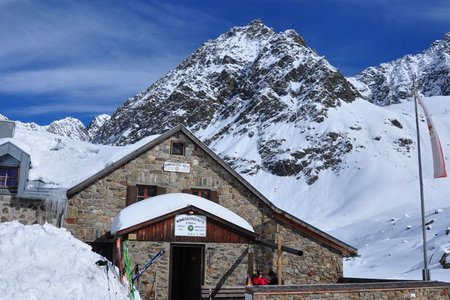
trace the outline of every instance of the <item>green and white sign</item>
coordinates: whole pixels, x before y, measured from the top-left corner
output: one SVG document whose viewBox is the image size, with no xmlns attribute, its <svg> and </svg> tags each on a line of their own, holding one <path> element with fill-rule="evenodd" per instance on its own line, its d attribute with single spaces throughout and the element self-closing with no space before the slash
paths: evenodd
<svg viewBox="0 0 450 300">
<path fill-rule="evenodd" d="M 183 236 L 202 237 L 206 237 L 206 216 L 196 215 L 182 214 L 184 215 L 175 215 L 175 236 Z"/>
</svg>

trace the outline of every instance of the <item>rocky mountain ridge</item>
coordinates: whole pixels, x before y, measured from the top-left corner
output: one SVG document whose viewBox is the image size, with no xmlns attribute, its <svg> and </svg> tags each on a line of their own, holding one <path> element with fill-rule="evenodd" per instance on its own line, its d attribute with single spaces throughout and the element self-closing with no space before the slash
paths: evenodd
<svg viewBox="0 0 450 300">
<path fill-rule="evenodd" d="M 178 66 L 147 89 L 126 101 L 105 124 L 93 141 L 101 143 L 120 145 L 135 142 L 148 135 L 162 132 L 178 124 L 185 125 L 205 142 L 216 148 L 229 163 L 250 173 L 263 169 L 281 176 L 306 176 L 309 183 L 316 181 L 318 169 L 311 167 L 315 159 L 322 161 L 321 168 L 326 169 L 337 165 L 340 161 L 332 152 L 344 154 L 351 150 L 352 146 L 345 133 L 326 133 L 307 136 L 309 146 L 291 150 L 287 139 L 269 135 L 269 128 L 275 124 L 288 125 L 303 133 L 326 120 L 330 110 L 355 101 L 360 95 L 338 70 L 329 64 L 326 59 L 307 46 L 302 37 L 292 30 L 276 33 L 257 19 L 246 26 L 233 28 L 216 39 L 207 42 Z M 227 153 L 215 145 L 231 136 L 235 138 L 246 136 L 253 140 L 258 154 L 258 162 L 249 162 L 243 153 Z M 315 150 L 324 150 L 318 155 Z"/>
<path fill-rule="evenodd" d="M 388 105 L 404 101 L 412 97 L 411 89 L 415 81 L 418 88 L 425 96 L 445 96 L 450 95 L 450 33 L 447 33 L 442 40 L 435 41 L 430 47 L 419 54 L 413 55 L 407 55 L 402 58 L 373 67 L 369 67 L 353 78 L 349 79 L 366 99 L 375 104 L 380 105 Z"/>
<path fill-rule="evenodd" d="M 181 123 L 195 132 L 208 127 L 210 123 L 233 116 L 233 120 L 228 127 L 251 123 L 269 123 L 289 119 L 293 121 L 298 118 L 316 122 L 322 121 L 328 108 L 338 106 L 343 102 L 352 102 L 359 94 L 335 68 L 313 50 L 307 47 L 303 39 L 293 30 L 277 33 L 257 20 L 244 27 L 236 27 L 212 41 L 207 42 L 184 61 L 176 68 L 147 89 L 126 101 L 112 116 L 111 120 L 105 123 L 103 130 L 93 141 L 102 143 L 123 144 L 134 142 L 147 135 L 161 132 Z"/>
<path fill-rule="evenodd" d="M 24 122 L 16 121 L 16 125 L 28 131 L 46 131 L 52 133 L 75 140 L 80 141 L 90 141 L 94 135 L 98 132 L 98 130 L 111 116 L 104 114 L 100 115 L 95 117 L 88 127 L 85 127 L 83 123 L 79 119 L 71 117 L 67 117 L 63 119 L 54 121 L 47 125 L 42 126 L 37 124 L 33 122 Z M 9 120 L 6 116 L 0 115 L 0 121 L 3 116 L 5 120 Z"/>
</svg>

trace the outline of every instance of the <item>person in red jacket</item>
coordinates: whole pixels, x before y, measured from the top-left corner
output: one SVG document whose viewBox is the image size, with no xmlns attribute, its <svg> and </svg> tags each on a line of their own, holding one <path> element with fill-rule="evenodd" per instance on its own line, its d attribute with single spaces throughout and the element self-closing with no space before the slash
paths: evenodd
<svg viewBox="0 0 450 300">
<path fill-rule="evenodd" d="M 253 278 L 253 284 L 256 285 L 267 285 L 271 282 L 270 281 L 269 279 L 262 276 L 262 271 L 260 270 L 258 270 L 256 275 L 257 276 Z"/>
</svg>

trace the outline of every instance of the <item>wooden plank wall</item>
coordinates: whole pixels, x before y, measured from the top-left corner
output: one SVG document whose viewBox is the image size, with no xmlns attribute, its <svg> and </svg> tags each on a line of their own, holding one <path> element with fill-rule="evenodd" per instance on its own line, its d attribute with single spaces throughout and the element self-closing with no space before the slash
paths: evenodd
<svg viewBox="0 0 450 300">
<path fill-rule="evenodd" d="M 206 237 L 186 237 L 174 236 L 174 218 L 172 217 L 129 233 L 136 234 L 136 240 L 141 241 L 154 241 L 177 242 L 206 242 L 229 243 L 251 243 L 253 238 L 244 235 L 236 230 L 225 226 L 222 224 L 210 218 L 207 218 Z"/>
</svg>

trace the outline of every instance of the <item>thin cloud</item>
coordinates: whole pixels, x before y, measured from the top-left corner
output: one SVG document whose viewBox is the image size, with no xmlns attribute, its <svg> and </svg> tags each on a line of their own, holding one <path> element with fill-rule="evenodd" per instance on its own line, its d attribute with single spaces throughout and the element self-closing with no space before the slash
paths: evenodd
<svg viewBox="0 0 450 300">
<path fill-rule="evenodd" d="M 386 20 L 391 23 L 415 23 L 423 21 L 431 22 L 442 23 L 446 23 L 450 24 L 450 1 L 444 0 L 446 1 L 423 1 L 425 0 L 415 1 L 400 0 L 398 1 L 386 2 L 380 1 L 384 6 Z"/>
<path fill-rule="evenodd" d="M 224 22 L 185 6 L 143 1 L 96 1 L 94 6 L 91 1 L 10 1 L 0 0 L 0 34 L 2 38 L 0 50 L 0 94 L 18 96 L 43 96 L 47 99 L 59 99 L 58 103 L 48 104 L 30 106 L 25 110 L 8 111 L 11 113 L 19 113 L 23 115 L 36 115 L 57 112 L 84 112 L 99 113 L 113 110 L 123 102 L 148 86 L 178 64 L 204 41 L 204 36 L 212 33 L 209 24 L 220 24 Z M 101 106 L 92 103 L 102 102 Z"/>
<path fill-rule="evenodd" d="M 167 70 L 172 68 L 176 65 L 165 65 L 166 61 L 164 59 L 160 62 L 152 61 L 142 61 L 138 68 L 129 63 L 116 65 L 114 68 L 104 65 L 72 67 L 57 67 L 59 68 L 20 71 L 12 73 L 3 74 L 0 83 L 0 93 L 19 94 L 54 94 L 58 93 L 62 96 L 73 96 L 80 97 L 84 99 L 91 99 L 95 97 L 102 97 L 122 95 L 127 92 L 131 96 L 149 85 L 163 75 L 160 70 Z"/>
<path fill-rule="evenodd" d="M 94 69 L 99 65 L 124 66 L 126 62 L 138 72 L 144 72 L 149 66 L 139 63 L 154 58 L 153 66 L 163 58 L 170 61 L 165 66 L 177 64 L 188 54 L 200 45 L 194 42 L 197 35 L 200 41 L 208 22 L 218 22 L 204 14 L 191 9 L 168 5 L 149 4 L 144 2 L 125 2 L 121 1 L 109 2 L 94 6 L 85 1 L 69 2 L 54 1 L 50 3 L 37 1 L 26 3 L 20 2 L 16 5 L 9 5 L 9 9 L 0 12 L 0 33 L 3 45 L 0 49 L 0 76 L 16 77 L 15 72 L 42 71 L 42 75 L 52 73 L 44 71 L 49 68 L 73 71 L 75 66 L 88 65 Z M 54 79 L 50 76 L 48 84 L 54 84 Z M 40 81 L 45 81 L 47 77 L 40 77 Z M 46 83 L 36 83 L 38 87 Z"/>
<path fill-rule="evenodd" d="M 41 105 L 31 105 L 24 109 L 16 109 L 6 110 L 6 115 L 19 113 L 24 116 L 34 116 L 55 113 L 65 113 L 69 114 L 74 113 L 89 113 L 89 115 L 102 113 L 112 111 L 116 108 L 112 105 L 104 105 L 84 103 L 75 103 L 68 102 L 64 103 L 52 103 Z"/>
</svg>

